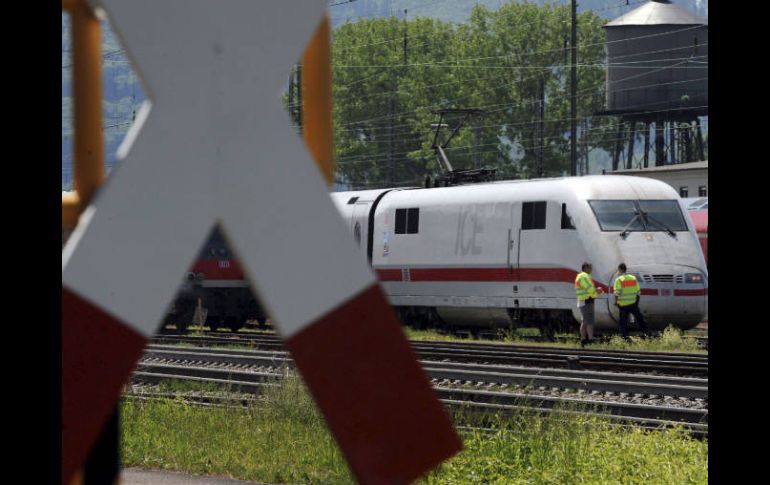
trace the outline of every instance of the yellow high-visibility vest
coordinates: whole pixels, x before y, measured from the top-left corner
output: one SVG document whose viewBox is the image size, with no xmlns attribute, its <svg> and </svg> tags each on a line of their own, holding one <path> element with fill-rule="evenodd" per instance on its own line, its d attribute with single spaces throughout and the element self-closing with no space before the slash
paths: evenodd
<svg viewBox="0 0 770 485">
<path fill-rule="evenodd" d="M 637 300 L 637 297 L 640 293 L 640 287 L 636 277 L 630 274 L 621 274 L 615 281 L 613 286 L 614 292 L 617 298 L 617 302 L 619 306 L 626 306 L 634 304 Z"/>
<path fill-rule="evenodd" d="M 589 297 L 593 298 L 597 298 L 598 294 L 592 280 L 590 274 L 583 272 L 577 274 L 575 281 L 575 287 L 577 300 L 582 301 L 588 299 Z"/>
</svg>

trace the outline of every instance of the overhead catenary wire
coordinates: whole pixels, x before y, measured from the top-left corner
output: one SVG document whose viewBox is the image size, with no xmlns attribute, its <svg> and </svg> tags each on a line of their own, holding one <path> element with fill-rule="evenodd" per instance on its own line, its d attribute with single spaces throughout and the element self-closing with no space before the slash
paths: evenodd
<svg viewBox="0 0 770 485">
<path fill-rule="evenodd" d="M 703 81 L 709 79 L 705 77 L 688 80 L 676 81 L 665 83 L 657 83 L 615 90 L 615 92 L 621 92 L 654 87 Z M 480 125 L 480 128 L 488 128 L 508 126 L 518 126 L 536 123 L 533 121 L 524 121 L 526 122 L 505 123 Z M 378 131 L 387 129 L 384 127 L 369 127 L 367 131 L 376 133 Z M 544 120 L 549 123 L 569 120 L 568 116 L 567 118 L 551 119 Z M 337 128 L 336 132 L 355 131 L 361 130 L 357 128 L 342 129 L 344 128 Z M 413 127 L 412 123 L 404 123 L 406 124 L 396 125 L 396 128 Z M 537 100 L 527 100 L 525 104 L 536 104 Z M 412 133 L 412 129 L 407 131 L 399 131 L 398 134 Z M 646 114 L 643 112 L 638 112 L 634 114 Z M 364 143 L 367 140 L 359 140 Z"/>
<path fill-rule="evenodd" d="M 402 64 L 382 65 L 337 65 L 333 67 L 338 68 L 350 69 L 359 68 L 372 68 L 387 69 L 424 67 L 435 66 L 445 68 L 493 69 L 512 70 L 520 69 L 525 70 L 544 70 L 553 69 L 570 66 L 572 64 L 554 64 L 534 66 L 508 66 L 486 65 L 478 65 L 468 64 L 458 65 L 434 63 L 424 63 L 422 64 L 412 64 L 406 65 Z M 621 63 L 576 64 L 577 67 L 618 67 L 643 69 L 658 68 L 674 68 L 675 66 L 662 65 L 664 66 L 650 65 L 638 66 L 635 64 L 682 60 L 685 62 L 700 58 L 709 58 L 705 55 L 695 57 L 693 56 L 682 58 L 672 58 L 660 59 L 656 61 L 650 60 L 632 61 Z M 693 67 L 686 66 L 679 69 L 689 69 Z"/>
<path fill-rule="evenodd" d="M 337 161 L 342 164 L 349 163 L 361 163 L 369 162 L 370 158 L 383 156 L 385 152 L 379 152 L 374 154 L 354 154 L 338 157 Z M 612 133 L 617 127 L 611 124 L 611 126 L 591 128 L 584 132 L 591 132 L 592 130 L 608 132 L 609 137 L 607 138 L 613 140 L 617 137 Z M 630 115 L 652 114 L 670 111 L 667 109 L 659 110 L 643 110 L 626 113 Z M 473 148 L 473 145 L 465 145 L 446 148 L 445 151 L 448 151 Z M 641 105 L 637 105 L 637 107 L 663 104 L 666 102 L 658 102 L 656 103 L 648 103 Z M 396 153 L 396 155 L 405 155 L 416 150 L 401 152 Z M 692 108 L 707 108 L 707 105 L 695 106 Z M 559 136 L 547 137 L 548 139 L 556 139 L 560 138 Z M 349 159 L 362 159 L 361 162 L 354 160 L 350 162 Z M 529 149 L 540 148 L 541 147 L 529 147 Z M 517 143 L 514 139 L 510 142 Z M 492 145 L 499 145 L 498 142 Z M 490 153 L 488 151 L 481 153 Z M 569 144 L 568 140 L 565 144 Z M 554 145 L 546 145 L 546 147 Z"/>
<path fill-rule="evenodd" d="M 578 48 L 613 44 L 621 42 L 628 42 L 636 40 L 649 38 L 667 35 L 671 35 L 704 27 L 701 25 L 695 25 L 660 33 L 648 34 L 610 41 L 605 40 L 597 42 L 576 43 Z M 552 52 L 560 52 L 564 50 L 561 46 L 560 48 L 547 49 L 538 51 L 534 51 L 530 53 L 523 53 L 522 55 L 531 54 L 542 54 Z M 373 43 L 359 45 L 362 47 L 400 41 L 403 39 L 399 38 Z M 508 57 L 512 55 L 519 55 L 517 54 L 502 54 L 495 56 L 488 56 L 477 58 L 467 58 L 470 59 L 491 59 Z M 360 47 L 358 46 L 352 46 L 344 49 L 339 49 L 342 51 Z M 537 21 L 526 24 L 520 24 L 523 26 L 541 22 Z M 424 45 L 430 42 L 427 42 L 420 45 Z"/>
<path fill-rule="evenodd" d="M 356 48 L 369 47 L 369 46 L 395 42 L 401 42 L 401 37 L 370 43 L 366 43 L 348 47 L 342 50 L 348 50 Z M 646 3 L 647 0 L 638 0 L 628 5 L 622 5 L 606 7 L 602 9 L 592 9 L 591 12 L 599 12 L 616 9 L 643 3 Z M 415 5 L 409 6 L 410 10 L 418 10 L 434 4 L 451 0 L 439 0 L 435 2 L 413 6 Z M 525 27 L 531 25 L 540 24 L 543 22 L 540 19 L 520 24 L 517 24 L 517 28 Z M 569 19 L 566 18 L 558 23 L 567 24 L 571 23 Z M 578 47 L 586 45 L 596 45 L 594 44 L 583 44 L 578 41 Z M 559 51 L 564 49 L 560 48 L 558 49 L 553 49 L 550 51 Z M 427 42 L 419 45 L 424 45 L 430 42 Z M 540 53 L 548 51 L 540 51 Z"/>
<path fill-rule="evenodd" d="M 661 49 L 653 51 L 648 51 L 641 53 L 636 53 L 618 56 L 614 56 L 613 59 L 619 59 L 627 57 L 631 57 L 656 53 L 668 52 L 678 50 L 691 50 L 693 46 L 681 46 L 667 49 Z M 380 75 L 387 75 L 387 69 L 392 65 L 385 65 L 385 67 L 380 67 L 380 72 L 371 75 L 361 79 L 356 80 L 339 87 L 354 85 L 367 79 L 371 79 Z M 551 52 L 558 52 L 563 51 L 563 47 L 556 49 L 552 49 L 525 53 L 516 55 L 528 56 Z M 464 60 L 484 60 L 498 58 L 505 58 L 512 57 L 514 54 L 506 54 L 499 56 L 487 56 L 475 58 L 464 58 Z M 669 58 L 658 58 L 657 61 L 670 61 L 675 59 Z M 700 64 L 701 62 L 688 57 L 691 62 Z M 592 67 L 604 67 L 608 65 L 604 62 L 603 64 Z M 653 62 L 652 59 L 638 62 Z M 618 67 L 621 63 L 610 64 Z M 696 57 L 700 58 L 708 57 L 704 55 Z M 459 81 L 451 81 L 452 83 L 457 82 L 465 82 L 461 80 Z M 704 43 L 699 46 L 705 46 L 709 43 Z M 542 67 L 545 71 L 548 66 Z M 438 63 L 435 67 L 441 67 Z M 653 66 L 645 66 L 645 68 L 649 68 Z M 686 58 L 677 58 L 681 60 Z M 558 65 L 552 65 L 554 68 Z M 599 45 L 597 44 L 589 44 L 592 45 Z"/>
<path fill-rule="evenodd" d="M 629 76 L 618 80 L 611 81 L 611 83 L 615 83 L 620 82 L 638 77 L 645 76 L 658 71 L 652 71 L 648 72 L 644 72 L 636 75 Z M 644 69 L 656 68 L 654 69 L 661 70 L 666 69 L 673 66 L 654 67 L 652 66 L 645 66 Z M 604 65 L 597 65 L 596 67 L 604 67 Z M 683 63 L 689 62 L 686 59 Z M 437 105 L 433 105 L 434 108 Z M 419 109 L 418 107 L 415 111 Z M 351 124 L 356 122 L 351 122 Z M 676 63 L 674 66 L 677 66 Z M 580 90 L 583 91 L 585 90 Z"/>
<path fill-rule="evenodd" d="M 494 76 L 490 76 L 485 78 L 476 78 L 468 80 L 463 80 L 453 81 L 446 83 L 439 83 L 435 85 L 458 83 L 466 83 L 473 82 L 480 79 L 488 79 L 496 77 Z M 364 82 L 368 79 L 375 78 L 379 75 L 382 75 L 382 73 L 376 73 L 366 78 L 352 81 L 345 86 L 350 86 L 359 83 Z M 545 66 L 528 66 L 525 68 L 532 69 L 551 69 L 563 67 L 566 65 L 557 65 Z M 608 64 L 585 64 L 579 66 L 583 67 L 606 67 Z M 104 57 L 116 55 L 125 51 L 121 49 L 119 50 L 105 53 Z M 507 104 L 508 107 L 517 106 L 522 106 L 528 104 L 533 104 L 538 102 L 534 100 L 530 102 L 526 102 L 519 104 Z M 454 62 L 452 61 L 443 61 L 441 62 L 433 63 L 429 63 L 425 65 L 435 65 L 439 67 L 447 67 L 442 64 L 445 62 Z M 496 87 L 507 86 L 519 81 L 515 80 L 511 82 L 502 83 Z M 389 65 L 385 68 L 395 67 L 414 66 L 406 64 L 404 65 L 399 65 L 393 66 Z M 427 109 L 431 106 L 417 107 L 413 112 L 422 109 Z M 685 47 L 681 47 L 679 48 L 665 49 L 660 51 L 676 50 L 681 49 L 685 49 Z M 125 123 L 120 123 L 112 126 L 119 126 L 132 124 L 129 122 Z M 398 38 L 391 41 L 383 41 L 386 42 L 399 42 L 403 39 Z M 599 43 L 587 43 L 583 46 L 597 45 Z M 505 106 L 500 109 L 508 109 L 505 103 L 498 105 L 501 106 Z M 617 65 L 622 65 L 632 64 L 632 62 L 625 63 L 617 63 Z M 474 95 L 473 94 L 455 99 L 458 100 L 466 97 L 470 97 Z M 689 57 L 688 60 L 690 62 L 699 62 L 701 61 L 693 60 Z M 658 34 L 651 35 L 649 36 L 660 35 L 665 35 L 673 32 Z M 592 88 L 590 88 L 582 91 L 596 91 Z M 372 96 L 381 96 L 387 93 L 380 93 Z M 617 7 L 609 7 L 600 10 L 606 10 L 612 8 L 619 8 Z M 629 39 L 623 39 L 619 41 L 626 41 L 633 40 L 633 38 Z M 392 92 L 399 93 L 404 92 L 401 90 L 392 91 Z M 559 51 L 562 49 L 552 49 L 550 51 Z M 506 55 L 497 57 L 508 57 L 511 55 L 507 54 Z M 350 3 L 348 2 L 339 2 L 339 4 Z M 428 86 L 423 86 L 423 88 L 427 88 L 432 85 L 426 85 Z M 672 59 L 662 59 L 669 62 Z M 651 66 L 645 66 L 643 67 L 649 69 Z M 531 122 L 524 122 L 520 124 L 527 124 Z M 664 68 L 668 68 L 672 66 L 664 66 Z M 652 62 L 650 61 L 638 61 L 641 62 Z M 494 107 L 496 105 L 489 105 L 490 107 Z M 409 126 L 408 124 L 398 126 Z M 638 38 L 645 37 L 649 37 L 647 36 L 641 36 Z M 503 124 L 496 126 L 505 126 Z M 402 113 L 410 113 L 408 111 Z M 395 114 L 392 116 L 396 116 L 399 114 Z M 507 124 L 511 126 L 515 124 Z M 688 29 L 680 29 L 683 30 L 690 30 Z M 350 122 L 353 123 L 360 123 L 358 122 Z M 493 125 L 485 125 L 488 126 L 495 126 Z M 704 56 L 698 56 L 701 57 L 708 57 Z M 474 67 L 480 67 L 478 66 L 471 66 Z M 703 64 L 707 64 L 707 60 L 706 62 Z M 62 66 L 64 67 L 68 67 L 70 66 Z M 437 105 L 431 105 L 434 107 Z M 390 119 L 390 116 L 386 117 Z M 436 3 L 441 3 L 439 2 L 433 2 Z M 357 47 L 354 46 L 350 48 Z M 692 82 L 688 80 L 687 82 Z M 528 53 L 523 54 L 527 55 Z M 580 46 L 582 45 L 578 44 Z"/>
<path fill-rule="evenodd" d="M 500 76 L 481 76 L 468 79 L 464 79 L 424 85 L 415 87 L 411 86 L 407 88 L 401 88 L 396 90 L 379 92 L 368 96 L 370 99 L 395 94 L 404 94 L 412 92 L 416 89 L 425 89 L 456 84 L 462 84 L 498 78 Z M 493 86 L 486 89 L 495 89 L 504 86 L 521 83 L 523 80 L 513 79 L 508 82 Z M 677 65 L 663 67 L 657 66 L 643 66 L 647 69 L 657 69 L 648 73 L 644 73 L 645 75 L 672 67 L 679 67 Z M 542 69 L 547 70 L 557 67 L 563 67 L 563 65 L 554 65 L 556 66 L 545 67 Z M 612 82 L 617 82 L 625 80 L 632 79 L 632 77 L 614 81 Z M 625 67 L 623 66 L 610 65 L 613 67 Z M 648 61 L 638 61 L 641 62 L 653 62 L 653 60 Z M 346 86 L 340 86 L 338 89 L 344 88 Z M 531 79 L 537 79 L 534 75 Z M 680 58 L 689 60 L 691 58 Z M 599 67 L 599 65 L 594 65 L 593 67 Z M 691 80 L 687 80 L 684 82 L 691 82 Z"/>
<path fill-rule="evenodd" d="M 477 109 L 489 110 L 493 108 L 499 108 L 495 110 L 490 111 L 492 112 L 538 103 L 536 99 L 522 101 L 518 103 L 499 103 L 487 105 L 476 106 Z M 444 107 L 451 103 L 474 95 L 474 93 L 435 104 L 418 107 L 413 110 L 406 111 L 394 114 L 395 116 Z M 390 118 L 390 115 L 383 115 L 377 117 L 364 120 L 359 120 L 342 124 L 341 126 L 347 126 L 381 120 Z M 643 73 L 639 75 L 630 76 L 613 81 L 615 83 L 620 82 L 640 76 L 650 74 L 648 73 Z M 578 91 L 578 93 L 583 93 L 596 90 L 598 88 L 590 87 Z"/>
</svg>

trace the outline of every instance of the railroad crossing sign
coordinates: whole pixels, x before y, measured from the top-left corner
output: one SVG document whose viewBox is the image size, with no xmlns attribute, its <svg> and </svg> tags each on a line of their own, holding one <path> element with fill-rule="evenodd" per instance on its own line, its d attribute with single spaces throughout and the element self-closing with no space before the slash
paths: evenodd
<svg viewBox="0 0 770 485">
<path fill-rule="evenodd" d="M 278 97 L 287 71 L 301 53 L 324 10 L 327 0 L 227 0 L 101 0 L 151 99 L 141 109 L 118 154 L 122 161 L 81 217 L 62 254 L 63 400 L 63 478 L 66 482 L 83 460 L 118 398 L 120 390 L 165 313 L 183 275 L 213 225 L 219 224 L 257 293 L 263 301 L 360 483 L 403 483 L 411 481 L 460 449 L 460 441 L 413 353 L 371 270 L 359 259 L 354 244 L 332 204 L 325 185 L 305 147 L 291 129 Z"/>
</svg>

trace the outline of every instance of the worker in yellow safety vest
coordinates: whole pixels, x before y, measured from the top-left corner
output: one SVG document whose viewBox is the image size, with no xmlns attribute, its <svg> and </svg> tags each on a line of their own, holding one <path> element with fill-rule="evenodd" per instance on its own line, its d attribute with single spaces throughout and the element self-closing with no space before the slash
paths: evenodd
<svg viewBox="0 0 770 485">
<path fill-rule="evenodd" d="M 629 313 L 633 315 L 644 335 L 649 335 L 644 317 L 641 312 L 638 305 L 640 298 L 641 291 L 639 283 L 637 279 L 634 275 L 626 273 L 628 267 L 623 263 L 618 264 L 618 271 L 619 275 L 616 279 L 613 285 L 614 294 L 616 299 L 615 304 L 619 309 L 619 325 L 621 333 L 624 338 L 628 338 L 628 321 Z"/>
<path fill-rule="evenodd" d="M 584 262 L 581 267 L 581 272 L 577 274 L 575 281 L 575 288 L 577 300 L 577 305 L 581 314 L 581 323 L 580 328 L 581 346 L 585 346 L 588 343 L 593 342 L 593 329 L 595 321 L 594 301 L 599 295 L 603 294 L 603 290 L 595 287 L 591 276 L 592 266 L 589 262 Z"/>
</svg>

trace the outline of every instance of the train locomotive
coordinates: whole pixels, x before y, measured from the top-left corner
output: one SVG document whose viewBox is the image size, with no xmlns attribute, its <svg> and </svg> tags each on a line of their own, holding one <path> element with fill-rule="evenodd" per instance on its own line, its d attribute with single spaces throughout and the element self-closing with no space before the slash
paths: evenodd
<svg viewBox="0 0 770 485">
<path fill-rule="evenodd" d="M 662 329 L 671 324 L 683 329 L 692 328 L 707 317 L 708 274 L 694 226 L 680 208 L 678 194 L 668 185 L 657 180 L 624 176 L 587 176 L 526 181 L 511 181 L 428 189 L 391 189 L 331 194 L 355 239 L 377 273 L 387 295 L 405 323 L 473 327 L 538 327 L 547 333 L 575 328 L 579 318 L 573 283 L 583 261 L 592 262 L 594 284 L 609 292 L 619 263 L 625 261 L 629 273 L 636 274 L 642 289 L 640 307 L 651 329 Z M 617 329 L 618 310 L 612 297 L 601 296 L 596 306 L 596 330 Z"/>
<path fill-rule="evenodd" d="M 575 329 L 579 320 L 573 280 L 584 261 L 592 262 L 594 284 L 609 293 L 619 262 L 625 262 L 629 273 L 636 274 L 642 289 L 640 307 L 651 329 L 662 329 L 671 324 L 687 330 L 708 317 L 708 273 L 693 222 L 680 207 L 678 194 L 667 184 L 653 179 L 624 176 L 586 176 L 522 181 L 507 181 L 436 188 L 401 188 L 331 193 L 333 200 L 364 257 L 368 259 L 402 322 L 415 326 L 444 326 L 476 329 L 538 327 L 546 334 Z M 237 328 L 248 318 L 264 322 L 265 314 L 250 293 L 236 262 L 211 241 L 223 241 L 217 233 L 203 250 L 174 306 L 187 309 L 169 320 L 191 319 L 194 304 L 207 308 L 206 322 Z M 618 311 L 613 298 L 601 295 L 596 306 L 596 330 L 612 331 L 617 328 Z"/>
<path fill-rule="evenodd" d="M 179 291 L 165 318 L 165 324 L 174 324 L 178 330 L 185 331 L 191 323 L 205 324 L 215 331 L 220 327 L 226 327 L 233 331 L 239 330 L 250 320 L 256 321 L 259 325 L 264 325 L 267 318 L 263 308 L 253 294 L 240 266 L 228 246 L 219 228 L 215 227 L 200 252 L 195 262 L 186 274 Z"/>
</svg>

